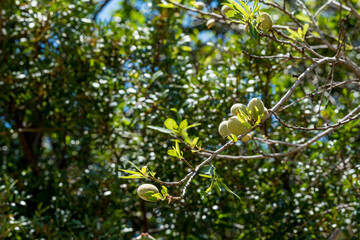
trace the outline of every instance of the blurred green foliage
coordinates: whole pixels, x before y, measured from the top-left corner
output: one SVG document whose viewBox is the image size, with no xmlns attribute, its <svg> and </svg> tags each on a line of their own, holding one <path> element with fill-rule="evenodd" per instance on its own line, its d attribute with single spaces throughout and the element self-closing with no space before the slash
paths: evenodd
<svg viewBox="0 0 360 240">
<path fill-rule="evenodd" d="M 130 239 L 145 231 L 160 239 L 325 239 L 337 227 L 351 226 L 359 239 L 360 149 L 359 120 L 349 123 L 304 151 L 285 158 L 247 161 L 213 160 L 218 178 L 239 196 L 241 201 L 223 189 L 218 194 L 213 188 L 208 195 L 202 196 L 211 183 L 208 178 L 195 177 L 184 200 L 169 204 L 165 202 L 147 203 L 137 198 L 136 189 L 144 179 L 127 180 L 118 178 L 123 175 L 119 169 L 131 169 L 130 161 L 142 166 L 147 165 L 164 181 L 180 180 L 190 171 L 185 163 L 167 154 L 174 144 L 169 136 L 147 127 L 152 126 L 164 127 L 163 123 L 168 118 L 202 124 L 187 130 L 191 138 L 198 137 L 202 146 L 214 150 L 226 142 L 217 133 L 217 125 L 228 117 L 231 105 L 238 102 L 246 103 L 253 97 L 261 97 L 266 107 L 272 107 L 295 81 L 293 76 L 303 72 L 311 63 L 303 60 L 261 59 L 248 58 L 242 51 L 258 55 L 286 54 L 292 50 L 289 46 L 277 44 L 263 38 L 256 41 L 239 29 L 232 30 L 218 26 L 208 31 L 204 22 L 192 19 L 186 12 L 173 8 L 160 8 L 155 1 L 123 1 L 109 22 L 96 22 L 91 18 L 99 5 L 90 0 L 75 1 L 67 0 L 2 0 L 0 7 L 0 239 L 121 239 Z M 298 103 L 278 114 L 285 122 L 305 126 L 330 124 L 341 118 L 360 103 L 359 85 L 348 84 L 332 90 L 329 106 L 318 114 L 319 95 Z M 269 119 L 255 135 L 283 141 L 300 142 L 313 136 L 314 132 L 289 130 L 283 127 L 274 119 Z M 330 8 L 318 19 L 320 26 L 337 37 L 339 14 Z M 255 143 L 250 142 L 241 147 L 237 145 L 225 151 L 231 155 L 256 155 Z M 316 88 L 316 82 L 310 76 L 296 92 L 292 100 L 302 97 Z M 263 7 L 280 24 L 286 25 L 290 18 L 276 10 Z M 198 164 L 202 158 L 183 148 L 183 157 L 194 166 Z M 347 70 L 337 66 L 334 81 L 343 81 L 349 78 Z M 263 152 L 286 151 L 287 147 L 261 145 Z M 325 65 L 318 69 L 319 78 L 325 79 L 331 67 Z M 326 1 L 306 1 L 310 8 L 316 10 Z M 350 17 L 347 22 L 349 32 L 356 27 L 357 18 Z M 351 35 L 351 45 L 360 45 L 359 33 Z M 179 195 L 182 189 L 178 187 L 168 187 L 169 193 Z M 359 53 L 349 50 L 348 55 L 359 63 Z M 319 52 L 327 57 L 334 54 L 325 48 Z M 289 1 L 289 8 L 300 13 L 293 2 Z M 220 2 L 211 2 L 212 6 L 220 6 Z"/>
</svg>

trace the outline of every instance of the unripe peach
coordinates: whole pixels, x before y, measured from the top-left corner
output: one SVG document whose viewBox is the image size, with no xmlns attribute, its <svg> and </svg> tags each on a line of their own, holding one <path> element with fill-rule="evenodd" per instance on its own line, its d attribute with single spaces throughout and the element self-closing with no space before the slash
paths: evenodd
<svg viewBox="0 0 360 240">
<path fill-rule="evenodd" d="M 155 193 L 159 193 L 159 191 L 156 186 L 155 186 L 151 184 L 143 184 L 138 187 L 137 192 L 140 198 L 147 201 L 153 202 L 154 201 L 150 200 L 146 194 L 147 192 L 152 191 Z"/>
<path fill-rule="evenodd" d="M 222 137 L 226 137 L 230 135 L 230 133 L 228 129 L 228 122 L 226 121 L 224 121 L 220 123 L 218 130 L 220 134 Z"/>
<path fill-rule="evenodd" d="M 246 115 L 247 113 L 246 105 L 239 103 L 235 103 L 237 104 L 232 105 L 231 110 L 230 110 L 233 116 L 237 116 L 237 113 L 240 112 L 241 109 Z"/>
<path fill-rule="evenodd" d="M 264 12 L 262 13 L 261 14 L 261 27 L 263 30 L 267 30 L 271 29 L 273 25 L 273 21 L 271 17 L 268 13 Z"/>
<path fill-rule="evenodd" d="M 241 123 L 237 116 L 232 116 L 234 117 L 229 118 L 228 123 L 228 129 L 231 134 L 238 136 L 238 135 L 242 135 L 248 132 L 250 130 L 242 123 Z"/>
<path fill-rule="evenodd" d="M 258 119 L 257 116 L 263 114 L 264 112 L 264 108 L 265 108 L 263 103 L 260 99 L 256 98 L 252 98 L 248 105 L 249 116 L 250 115 L 252 119 L 256 121 Z M 258 111 L 257 113 L 256 109 L 257 107 Z"/>
</svg>

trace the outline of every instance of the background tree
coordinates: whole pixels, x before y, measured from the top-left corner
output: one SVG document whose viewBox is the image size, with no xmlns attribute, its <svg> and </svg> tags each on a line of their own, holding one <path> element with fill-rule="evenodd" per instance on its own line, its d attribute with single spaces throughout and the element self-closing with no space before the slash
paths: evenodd
<svg viewBox="0 0 360 240">
<path fill-rule="evenodd" d="M 0 6 L 0 133 L 1 165 L 0 190 L 1 238 L 106 238 L 128 239 L 146 231 L 162 239 L 307 239 L 325 239 L 338 227 L 347 227 L 359 238 L 359 113 L 360 109 L 359 74 L 359 4 L 355 1 L 311 1 L 261 2 L 259 11 L 270 13 L 275 23 L 270 31 L 262 30 L 259 14 L 246 19 L 246 7 L 235 8 L 237 15 L 223 15 L 215 8 L 221 8 L 223 2 L 206 2 L 203 10 L 196 9 L 193 2 L 124 1 L 107 24 L 92 20 L 102 6 L 91 1 L 5 1 Z M 221 121 L 229 118 L 230 107 L 237 102 L 246 104 L 254 97 L 260 97 L 272 114 L 257 125 L 253 139 L 247 143 L 233 142 L 218 135 L 217 128 Z M 157 173 L 149 179 L 159 187 L 165 185 L 173 199 L 169 205 L 165 202 L 147 203 L 136 196 L 136 189 L 145 179 L 131 181 L 118 178 L 125 175 L 120 169 L 136 170 L 128 161 Z M 186 131 L 191 140 L 199 139 L 194 146 L 186 142 L 186 135 L 173 136 L 157 131 L 169 117 L 178 123 L 186 119 L 188 124 L 201 123 Z M 167 154 L 176 145 L 173 139 L 177 139 L 184 158 L 173 157 Z M 211 175 L 216 167 L 218 188 L 212 179 L 199 177 L 199 173 Z M 158 184 L 156 178 L 166 182 L 182 181 L 183 185 Z M 206 21 L 215 18 L 215 26 L 207 30 Z M 233 191 L 239 199 L 225 190 Z M 243 30 L 249 24 L 249 33 Z M 206 193 L 213 181 L 213 187 Z"/>
</svg>

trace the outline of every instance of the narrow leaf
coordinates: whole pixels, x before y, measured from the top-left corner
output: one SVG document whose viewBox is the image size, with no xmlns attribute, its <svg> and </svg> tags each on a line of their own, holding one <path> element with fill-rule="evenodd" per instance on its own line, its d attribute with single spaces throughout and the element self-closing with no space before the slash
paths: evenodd
<svg viewBox="0 0 360 240">
<path fill-rule="evenodd" d="M 212 177 L 208 175 L 203 174 L 199 174 L 199 176 L 206 178 L 210 178 L 211 180 Z"/>
<path fill-rule="evenodd" d="M 132 179 L 141 178 L 145 178 L 145 177 L 137 175 L 131 175 L 129 176 L 122 176 L 119 178 L 126 179 Z"/>
<path fill-rule="evenodd" d="M 150 125 L 146 127 L 148 127 L 148 128 L 161 132 L 169 134 L 170 134 L 174 133 L 170 130 L 165 128 L 153 126 L 151 125 Z"/>
<path fill-rule="evenodd" d="M 197 126 L 201 125 L 201 123 L 195 123 L 197 124 L 193 124 L 189 126 L 188 126 L 183 130 L 187 129 Z"/>
<path fill-rule="evenodd" d="M 138 167 L 133 163 L 130 161 L 128 161 L 131 165 L 135 167 L 140 173 L 142 171 L 138 168 L 140 167 Z"/>
<path fill-rule="evenodd" d="M 222 182 L 223 181 L 218 180 L 218 181 L 225 189 L 227 191 L 235 196 L 240 200 L 242 199 L 235 193 L 230 189 L 229 189 L 227 185 Z"/>
<path fill-rule="evenodd" d="M 120 169 L 121 171 L 132 174 L 137 175 L 143 176 L 142 175 L 142 174 L 138 172 L 132 171 L 130 170 Z"/>
<path fill-rule="evenodd" d="M 305 24 L 303 28 L 303 32 L 302 30 L 303 34 L 303 38 L 305 38 L 307 32 L 309 27 L 309 24 Z"/>
</svg>

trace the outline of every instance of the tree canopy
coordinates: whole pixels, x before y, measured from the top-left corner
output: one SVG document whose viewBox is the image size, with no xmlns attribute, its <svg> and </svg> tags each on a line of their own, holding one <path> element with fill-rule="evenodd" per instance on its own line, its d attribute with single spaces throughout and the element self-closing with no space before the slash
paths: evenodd
<svg viewBox="0 0 360 240">
<path fill-rule="evenodd" d="M 109 21 L 100 21 L 97 16 L 109 1 L 80 0 L 3 0 L 0 9 L 0 239 L 132 239 L 146 231 L 157 239 L 336 239 L 335 234 L 340 232 L 345 239 L 360 239 L 360 129 L 360 4 L 357 0 L 321 1 L 302 0 L 280 1 L 174 1 L 121 1 Z M 233 116 L 230 109 L 236 103 L 247 105 L 255 97 L 265 105 L 235 112 L 234 118 L 246 127 L 244 134 L 219 134 L 219 124 Z M 160 193 L 145 192 L 139 199 L 137 189 L 141 184 L 153 184 Z"/>
</svg>

